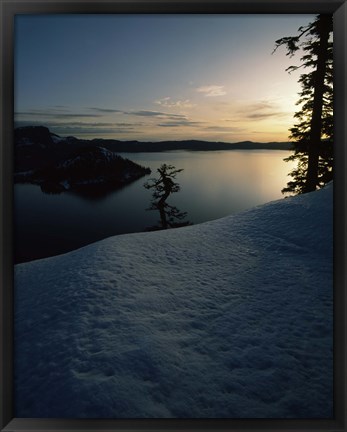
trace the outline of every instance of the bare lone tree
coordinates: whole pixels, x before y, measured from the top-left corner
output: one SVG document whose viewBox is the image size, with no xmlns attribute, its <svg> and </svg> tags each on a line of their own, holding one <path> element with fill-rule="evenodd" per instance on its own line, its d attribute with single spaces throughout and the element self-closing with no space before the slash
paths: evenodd
<svg viewBox="0 0 347 432">
<path fill-rule="evenodd" d="M 183 169 L 177 169 L 171 165 L 163 164 L 156 170 L 159 174 L 159 178 L 153 178 L 148 180 L 143 186 L 147 189 L 153 189 L 151 207 L 147 210 L 158 210 L 160 214 L 160 226 L 154 227 L 151 229 L 165 229 L 189 225 L 189 222 L 177 222 L 177 220 L 181 221 L 186 217 L 187 213 L 185 212 L 180 212 L 178 208 L 170 205 L 166 201 L 171 194 L 180 191 L 180 185 L 176 182 L 174 180 L 179 172 L 183 171 Z"/>
</svg>

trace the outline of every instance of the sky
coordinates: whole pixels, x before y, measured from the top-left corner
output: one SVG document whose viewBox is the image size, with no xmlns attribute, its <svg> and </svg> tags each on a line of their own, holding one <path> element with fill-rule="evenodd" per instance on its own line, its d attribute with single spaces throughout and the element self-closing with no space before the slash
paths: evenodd
<svg viewBox="0 0 347 432">
<path fill-rule="evenodd" d="M 272 55 L 276 40 L 282 37 L 296 35 L 298 28 L 312 22 L 314 15 L 103 15 L 18 15 L 15 19 L 15 126 L 42 125 L 59 135 L 86 138 L 108 138 L 126 140 L 150 141 L 193 139 L 232 142 L 248 140 L 260 142 L 288 141 L 288 129 L 293 126 L 293 115 L 299 109 L 295 104 L 298 98 L 300 70 L 289 75 L 285 70 L 290 65 L 300 64 L 299 55 L 289 59 L 283 46 Z"/>
</svg>

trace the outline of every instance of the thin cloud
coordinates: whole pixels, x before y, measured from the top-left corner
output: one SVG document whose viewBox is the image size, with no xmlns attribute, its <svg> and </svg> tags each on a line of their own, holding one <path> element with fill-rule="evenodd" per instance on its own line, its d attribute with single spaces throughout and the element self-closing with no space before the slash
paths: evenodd
<svg viewBox="0 0 347 432">
<path fill-rule="evenodd" d="M 108 122 L 87 122 L 89 123 L 81 122 L 72 122 L 58 123 L 50 122 L 50 124 L 55 126 L 58 127 L 71 126 L 86 127 L 84 128 L 93 127 L 109 127 L 114 126 L 114 123 Z"/>
<path fill-rule="evenodd" d="M 116 134 L 139 133 L 137 129 L 136 129 L 139 124 L 135 124 L 100 123 L 68 122 L 61 123 L 46 121 L 34 121 L 27 120 L 23 121 L 15 121 L 15 127 L 32 126 L 45 126 L 52 132 L 62 136 L 73 135 L 82 135 L 89 134 L 93 135 Z"/>
<path fill-rule="evenodd" d="M 99 112 L 106 113 L 123 113 L 123 111 L 118 109 L 101 108 L 95 107 L 90 107 L 89 109 Z"/>
<path fill-rule="evenodd" d="M 86 117 L 86 118 L 101 117 L 101 114 L 99 114 L 71 113 L 49 112 L 51 111 L 36 111 L 32 110 L 34 111 L 19 112 L 15 113 L 15 116 L 22 116 L 39 117 L 37 116 L 44 117 L 51 117 L 65 119 L 77 118 L 81 118 Z"/>
<path fill-rule="evenodd" d="M 262 110 L 273 109 L 277 106 L 275 103 L 267 101 L 259 101 L 261 102 L 256 102 L 248 105 L 241 110 L 240 109 L 241 112 L 250 111 L 255 111 Z"/>
<path fill-rule="evenodd" d="M 214 85 L 211 85 L 207 86 L 202 86 L 197 88 L 196 91 L 205 95 L 203 96 L 209 97 L 213 97 L 222 96 L 227 94 L 225 90 L 224 91 L 224 86 Z"/>
<path fill-rule="evenodd" d="M 125 114 L 133 115 L 137 116 L 146 117 L 157 117 L 159 116 L 166 115 L 166 113 L 159 112 L 155 111 L 143 110 L 139 110 L 141 111 L 126 112 Z"/>
<path fill-rule="evenodd" d="M 148 117 L 159 118 L 165 120 L 177 120 L 175 119 L 187 120 L 187 116 L 180 114 L 176 114 L 158 111 L 148 110 L 127 111 L 116 109 L 102 108 L 92 107 L 94 108 L 88 108 L 96 112 L 92 113 L 63 113 L 56 110 L 51 110 L 49 109 L 45 111 L 41 110 L 31 110 L 14 113 L 16 117 L 49 118 L 53 117 L 59 120 L 79 118 L 91 118 L 102 117 L 106 113 L 119 113 L 125 115 L 143 117 Z"/>
<path fill-rule="evenodd" d="M 180 127 L 193 126 L 197 126 L 203 124 L 203 122 L 199 122 L 186 120 L 179 120 L 177 121 L 172 121 L 158 124 L 159 127 Z"/>
<path fill-rule="evenodd" d="M 247 105 L 240 110 L 238 110 L 236 114 L 238 119 L 247 120 L 264 120 L 270 118 L 278 118 L 283 117 L 287 115 L 287 113 L 280 111 L 278 106 L 276 103 L 268 101 L 261 101 Z"/>
<path fill-rule="evenodd" d="M 154 117 L 164 114 L 156 111 L 146 110 L 132 111 L 128 111 L 117 109 L 101 108 L 95 107 L 90 107 L 88 108 L 97 112 L 108 113 L 120 113 L 126 115 L 132 115 L 148 117 Z"/>
<path fill-rule="evenodd" d="M 272 117 L 281 117 L 286 116 L 286 113 L 282 112 L 271 112 L 267 113 L 251 113 L 247 115 L 245 115 L 245 118 L 259 120 L 263 120 Z"/>
<path fill-rule="evenodd" d="M 157 104 L 166 108 L 192 108 L 196 106 L 196 105 L 191 103 L 189 99 L 183 100 L 174 100 L 170 97 L 167 97 L 154 101 Z"/>
<path fill-rule="evenodd" d="M 244 128 L 236 127 L 218 126 L 209 126 L 204 128 L 205 130 L 217 132 L 241 132 L 245 130 Z"/>
<path fill-rule="evenodd" d="M 120 127 L 128 127 L 130 128 L 142 126 L 145 124 L 143 123 L 114 123 L 115 126 Z"/>
<path fill-rule="evenodd" d="M 140 110 L 128 111 L 117 109 L 99 108 L 93 107 L 95 108 L 89 108 L 98 112 L 111 113 L 111 112 L 124 114 L 125 115 L 130 115 L 142 117 L 146 117 L 171 118 L 185 118 L 185 116 L 178 114 L 173 114 L 159 111 L 147 110 Z"/>
<path fill-rule="evenodd" d="M 174 114 L 163 112 L 145 110 L 142 110 L 138 111 L 128 112 L 127 114 L 131 115 L 149 117 L 155 117 L 164 118 L 171 119 L 169 118 L 175 119 L 177 118 L 186 119 L 186 116 L 179 114 Z"/>
<path fill-rule="evenodd" d="M 95 135 L 114 134 L 112 135 L 119 134 L 126 134 L 130 132 L 133 134 L 138 134 L 139 132 L 135 130 L 124 129 L 118 128 L 92 128 L 88 129 L 80 128 L 66 128 L 61 130 L 63 131 L 59 132 L 65 135 L 70 134 L 75 134 L 80 135 L 84 134 Z"/>
<path fill-rule="evenodd" d="M 141 123 L 124 123 L 102 122 L 87 122 L 89 123 L 75 121 L 63 122 L 65 123 L 59 122 L 49 121 L 45 123 L 53 127 L 57 127 L 61 128 L 66 127 L 82 127 L 86 128 L 95 127 L 118 127 L 131 128 L 144 125 Z M 32 121 L 28 120 L 23 121 L 17 121 L 18 124 L 25 125 L 42 125 L 42 120 L 41 122 L 37 120 Z"/>
</svg>

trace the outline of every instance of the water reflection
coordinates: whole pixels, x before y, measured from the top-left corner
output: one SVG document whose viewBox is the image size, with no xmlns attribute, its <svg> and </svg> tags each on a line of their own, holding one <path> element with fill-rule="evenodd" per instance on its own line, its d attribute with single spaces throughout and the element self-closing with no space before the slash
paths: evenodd
<svg viewBox="0 0 347 432">
<path fill-rule="evenodd" d="M 175 218 L 176 224 L 188 220 L 195 224 L 233 214 L 259 204 L 283 197 L 281 190 L 288 181 L 287 175 L 295 165 L 282 160 L 291 153 L 278 150 L 270 151 L 249 151 L 190 152 L 136 153 L 121 156 L 131 158 L 139 164 L 150 167 L 154 175 L 150 175 L 106 195 L 82 196 L 70 190 L 64 193 L 54 195 L 42 193 L 39 185 L 27 184 L 15 184 L 15 203 L 14 216 L 15 240 L 14 245 L 16 263 L 54 255 L 72 250 L 113 235 L 145 231 L 147 227 L 154 227 L 162 224 L 159 209 L 147 210 L 151 205 L 153 189 L 146 190 L 142 184 L 151 177 L 158 176 L 156 171 L 164 162 L 183 169 L 178 175 L 178 181 L 181 188 L 179 192 L 171 194 L 166 203 L 177 208 L 179 213 L 187 213 L 183 219 Z"/>
<path fill-rule="evenodd" d="M 98 201 L 103 200 L 107 198 L 111 195 L 120 190 L 128 186 L 128 184 L 116 185 L 102 185 L 102 187 L 98 185 L 89 184 L 88 187 L 75 188 L 71 190 L 64 188 L 61 184 L 46 182 L 40 184 L 40 188 L 42 192 L 48 195 L 70 194 L 74 196 L 77 196 L 89 201 Z"/>
</svg>

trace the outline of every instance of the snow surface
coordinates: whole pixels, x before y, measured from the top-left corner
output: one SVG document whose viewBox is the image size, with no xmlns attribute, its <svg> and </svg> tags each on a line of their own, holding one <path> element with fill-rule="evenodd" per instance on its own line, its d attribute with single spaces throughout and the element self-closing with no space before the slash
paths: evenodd
<svg viewBox="0 0 347 432">
<path fill-rule="evenodd" d="M 330 183 L 324 189 L 308 194 L 269 203 L 239 214 L 198 225 L 172 230 L 115 236 L 63 255 L 17 265 L 15 271 L 15 417 L 140 418 L 144 417 L 203 418 L 332 418 L 333 346 L 332 329 L 333 307 L 332 205 L 333 187 Z"/>
</svg>

